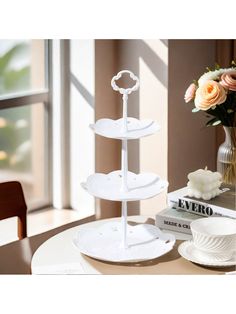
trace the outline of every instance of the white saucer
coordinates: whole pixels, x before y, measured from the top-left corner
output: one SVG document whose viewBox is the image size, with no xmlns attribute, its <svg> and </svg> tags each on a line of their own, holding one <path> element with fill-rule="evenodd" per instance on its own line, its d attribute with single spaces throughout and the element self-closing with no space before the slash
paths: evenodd
<svg viewBox="0 0 236 314">
<path fill-rule="evenodd" d="M 236 251 L 233 256 L 230 260 L 225 261 L 221 261 L 216 258 L 213 257 L 210 259 L 205 258 L 198 249 L 194 246 L 193 241 L 185 241 L 179 245 L 178 250 L 179 254 L 186 259 L 192 262 L 203 265 L 207 266 L 222 267 L 227 267 L 236 265 Z"/>
<path fill-rule="evenodd" d="M 121 222 L 115 222 L 111 221 L 103 224 L 99 227 L 92 227 L 93 223 L 90 223 L 91 228 L 83 229 L 78 231 L 73 240 L 74 245 L 79 249 L 81 253 L 94 258 L 105 261 L 118 262 L 137 262 L 149 260 L 162 256 L 171 250 L 175 243 L 175 238 L 172 234 L 164 233 L 156 226 L 147 224 L 140 224 L 133 226 L 128 224 L 127 229 L 127 236 L 128 248 L 123 248 L 121 244 L 123 233 Z"/>
</svg>

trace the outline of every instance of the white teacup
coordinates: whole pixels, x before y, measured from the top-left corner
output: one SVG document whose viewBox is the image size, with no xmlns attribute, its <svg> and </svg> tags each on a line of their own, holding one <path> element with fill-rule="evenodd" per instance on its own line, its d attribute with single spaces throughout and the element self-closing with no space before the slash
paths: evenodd
<svg viewBox="0 0 236 314">
<path fill-rule="evenodd" d="M 230 260 L 236 250 L 236 220 L 234 219 L 223 217 L 209 217 L 207 218 L 201 218 L 191 222 L 190 226 L 192 233 L 194 246 L 198 249 L 200 254 L 202 258 L 211 259 L 216 259 L 219 261 L 225 261 Z"/>
</svg>

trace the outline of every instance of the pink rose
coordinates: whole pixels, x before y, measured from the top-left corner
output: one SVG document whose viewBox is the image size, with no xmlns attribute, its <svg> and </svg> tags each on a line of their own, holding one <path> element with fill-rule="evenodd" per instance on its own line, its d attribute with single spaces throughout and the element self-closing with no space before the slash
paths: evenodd
<svg viewBox="0 0 236 314">
<path fill-rule="evenodd" d="M 186 103 L 187 103 L 192 100 L 195 96 L 196 90 L 196 86 L 193 82 L 188 88 L 185 93 L 184 99 Z"/>
<path fill-rule="evenodd" d="M 231 90 L 232 91 L 236 91 L 236 70 L 231 70 L 233 71 L 226 72 L 222 74 L 220 84 L 227 89 Z"/>
<path fill-rule="evenodd" d="M 212 80 L 209 80 L 204 83 L 198 88 L 196 92 L 195 103 L 196 108 L 200 109 L 205 111 L 217 105 L 219 105 L 226 101 L 226 96 L 227 98 L 226 92 L 223 86 L 217 82 Z"/>
</svg>

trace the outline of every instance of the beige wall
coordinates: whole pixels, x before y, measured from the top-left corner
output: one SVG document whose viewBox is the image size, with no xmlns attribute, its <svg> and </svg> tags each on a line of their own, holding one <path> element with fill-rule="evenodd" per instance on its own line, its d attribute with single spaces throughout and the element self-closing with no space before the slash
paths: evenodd
<svg viewBox="0 0 236 314">
<path fill-rule="evenodd" d="M 119 71 L 123 69 L 127 69 L 133 71 L 140 79 L 140 86 L 139 91 L 130 95 L 128 105 L 128 115 L 142 119 L 148 118 L 156 120 L 161 124 L 161 131 L 154 135 L 140 140 L 129 141 L 129 170 L 137 173 L 146 171 L 156 173 L 167 179 L 167 77 L 168 69 L 167 65 L 168 53 L 167 43 L 160 40 L 96 40 L 96 119 L 107 117 L 112 118 L 121 118 L 122 100 L 120 95 L 112 90 L 110 83 L 112 77 Z M 104 138 L 96 135 L 96 171 L 106 173 L 116 169 L 120 169 L 120 158 L 121 152 L 120 141 Z M 163 193 L 157 197 L 140 202 L 129 202 L 128 209 L 129 215 L 136 214 L 141 214 L 145 215 L 154 214 L 159 210 L 166 206 L 166 194 Z M 102 200 L 97 200 L 97 213 L 98 217 L 107 217 L 116 214 L 120 215 L 120 203 L 116 203 Z M 119 85 L 133 83 L 127 80 L 123 80 Z"/>
<path fill-rule="evenodd" d="M 142 172 L 153 172 L 159 175 L 167 180 L 167 118 L 168 106 L 167 102 L 168 62 L 168 51 L 167 42 L 162 40 L 120 40 L 118 52 L 118 66 L 119 70 L 128 69 L 134 72 L 140 79 L 140 87 L 138 91 L 130 96 L 128 105 L 129 115 L 142 119 L 155 119 L 161 126 L 161 130 L 157 133 L 151 136 L 143 138 L 138 141 L 129 141 L 129 169 L 137 173 Z M 129 203 L 129 214 L 135 214 L 139 213 L 143 215 L 151 215 L 155 213 L 166 206 L 166 193 L 163 193 L 154 198 L 139 202 L 133 202 Z"/>
<path fill-rule="evenodd" d="M 184 99 L 184 94 L 186 89 L 193 79 L 197 79 L 204 73 L 207 66 L 212 67 L 215 63 L 215 40 L 169 40 L 169 75 L 168 104 L 169 108 L 168 113 L 168 176 L 170 184 L 169 189 L 171 191 L 182 187 L 186 185 L 188 173 L 197 169 L 205 167 L 207 165 L 210 170 L 215 170 L 216 152 L 215 128 L 206 128 L 205 124 L 207 120 L 202 112 L 193 114 L 191 111 L 194 105 L 190 104 L 185 104 Z"/>
<path fill-rule="evenodd" d="M 215 128 L 204 128 L 206 120 L 203 114 L 191 112 L 192 105 L 184 103 L 184 94 L 186 89 L 191 82 L 202 74 L 206 66 L 213 66 L 215 61 L 215 40 L 155 40 L 96 40 L 96 120 L 103 117 L 116 118 L 121 117 L 121 97 L 111 89 L 110 81 L 114 74 L 123 69 L 128 69 L 134 72 L 140 79 L 140 90 L 129 97 L 128 111 L 129 115 L 138 118 L 151 118 L 159 122 L 161 126 L 161 131 L 154 135 L 144 138 L 139 141 L 129 141 L 129 170 L 137 173 L 145 171 L 156 173 L 170 182 L 168 192 L 186 185 L 188 173 L 206 165 L 211 169 L 215 170 L 216 147 Z M 106 173 L 116 169 L 120 169 L 120 141 L 105 138 L 96 136 L 96 171 Z M 137 214 L 147 215 L 154 214 L 166 206 L 166 193 L 163 193 L 152 199 L 140 202 L 130 202 L 128 215 Z M 107 217 L 120 214 L 120 203 L 97 200 L 97 209 L 98 217 Z M 128 83 L 125 81 L 120 84 Z"/>
<path fill-rule="evenodd" d="M 117 42 L 114 40 L 96 40 L 95 45 L 95 120 L 106 118 L 117 119 L 120 115 L 120 107 L 117 101 L 117 96 L 110 86 L 111 79 L 117 71 Z M 120 152 L 121 150 L 120 141 L 111 139 L 96 135 L 95 145 L 96 149 L 95 168 L 97 172 L 108 173 L 114 170 L 120 169 Z M 111 201 L 96 199 L 96 218 L 105 218 L 115 216 L 119 216 L 121 206 L 119 202 L 111 202 Z"/>
</svg>

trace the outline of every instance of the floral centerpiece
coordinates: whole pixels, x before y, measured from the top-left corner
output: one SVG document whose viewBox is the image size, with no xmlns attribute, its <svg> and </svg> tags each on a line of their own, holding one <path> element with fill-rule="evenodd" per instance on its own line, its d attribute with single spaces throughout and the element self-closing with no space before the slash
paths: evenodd
<svg viewBox="0 0 236 314">
<path fill-rule="evenodd" d="M 223 125 L 226 135 L 226 140 L 220 147 L 218 151 L 217 164 L 217 169 L 222 173 L 224 182 L 232 184 L 236 184 L 236 63 L 233 61 L 230 68 L 222 68 L 218 65 L 212 70 L 207 68 L 208 71 L 202 75 L 199 79 L 191 84 L 186 91 L 184 98 L 186 103 L 193 101 L 195 106 L 192 110 L 192 112 L 204 111 L 209 119 L 205 125 L 210 126 Z"/>
</svg>

